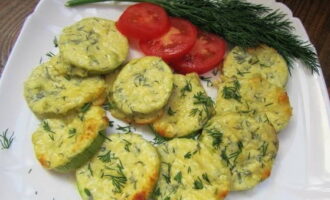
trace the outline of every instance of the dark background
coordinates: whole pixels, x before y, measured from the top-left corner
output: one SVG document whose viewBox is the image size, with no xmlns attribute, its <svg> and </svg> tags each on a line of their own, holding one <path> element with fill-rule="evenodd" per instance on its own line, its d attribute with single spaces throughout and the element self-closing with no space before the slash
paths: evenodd
<svg viewBox="0 0 330 200">
<path fill-rule="evenodd" d="M 285 4 L 291 9 L 294 16 L 300 18 L 306 29 L 311 41 L 317 50 L 322 69 L 329 92 L 330 86 L 330 0 L 277 0 Z M 0 74 L 5 65 L 9 54 L 17 38 L 19 32 L 26 17 L 33 11 L 39 0 L 0 0 L 0 70 Z"/>
</svg>

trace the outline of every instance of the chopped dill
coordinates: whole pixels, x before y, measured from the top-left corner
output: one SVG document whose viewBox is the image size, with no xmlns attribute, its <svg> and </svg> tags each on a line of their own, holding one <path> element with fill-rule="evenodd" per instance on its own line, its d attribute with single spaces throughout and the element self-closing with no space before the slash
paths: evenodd
<svg viewBox="0 0 330 200">
<path fill-rule="evenodd" d="M 239 93 L 240 88 L 240 84 L 237 79 L 233 82 L 233 86 L 225 86 L 223 89 L 222 94 L 223 98 L 228 99 L 233 99 L 239 102 L 241 102 L 241 95 Z"/>
<path fill-rule="evenodd" d="M 11 136 L 7 136 L 8 130 L 7 128 L 5 131 L 4 130 L 0 136 L 0 141 L 2 148 L 0 149 L 9 149 L 11 146 L 14 139 L 14 132 L 12 132 Z"/>
</svg>

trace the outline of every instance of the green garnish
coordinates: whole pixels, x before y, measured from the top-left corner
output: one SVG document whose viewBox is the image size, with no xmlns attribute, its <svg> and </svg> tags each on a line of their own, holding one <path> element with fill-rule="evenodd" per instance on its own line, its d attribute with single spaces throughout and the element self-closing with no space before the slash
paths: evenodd
<svg viewBox="0 0 330 200">
<path fill-rule="evenodd" d="M 68 134 L 69 132 L 69 138 L 73 137 L 76 133 L 76 129 L 74 128 L 70 129 L 69 128 Z"/>
<path fill-rule="evenodd" d="M 202 177 L 208 184 L 212 184 L 211 183 L 208 177 L 207 173 L 203 173 L 202 176 Z"/>
<path fill-rule="evenodd" d="M 212 87 L 213 85 L 212 80 L 211 82 L 211 77 L 208 77 L 200 76 L 200 78 L 202 81 L 206 81 L 208 87 Z"/>
<path fill-rule="evenodd" d="M 125 144 L 124 149 L 128 152 L 130 152 L 130 148 L 132 144 L 132 143 L 128 141 L 125 139 L 122 140 L 126 143 Z"/>
<path fill-rule="evenodd" d="M 219 131 L 213 128 L 214 129 L 206 129 L 206 133 L 211 137 L 212 137 L 212 146 L 217 149 L 218 149 L 222 141 L 222 139 L 223 133 L 222 133 Z"/>
<path fill-rule="evenodd" d="M 174 180 L 181 184 L 182 182 L 182 175 L 181 171 L 179 172 L 175 175 Z"/>
<path fill-rule="evenodd" d="M 48 134 L 50 138 L 50 139 L 54 141 L 54 136 L 55 132 L 53 131 L 52 130 L 47 121 L 45 119 L 43 122 L 43 126 L 42 124 L 44 130 L 47 132 L 49 132 L 49 134 Z"/>
<path fill-rule="evenodd" d="M 132 127 L 128 125 L 127 126 L 123 126 L 117 125 L 117 126 L 116 130 L 121 131 L 124 133 L 127 133 L 125 134 L 132 132 Z"/>
<path fill-rule="evenodd" d="M 50 58 L 56 55 L 54 53 L 49 51 L 49 52 L 46 53 L 46 56 L 50 57 Z"/>
<path fill-rule="evenodd" d="M 255 47 L 261 44 L 265 44 L 276 49 L 285 59 L 291 70 L 294 59 L 300 59 L 311 72 L 319 72 L 319 64 L 316 53 L 310 43 L 302 40 L 296 35 L 291 32 L 294 28 L 292 24 L 286 17 L 286 15 L 277 10 L 273 10 L 261 4 L 255 4 L 241 0 L 153 0 L 108 0 L 109 1 L 142 2 L 147 2 L 157 4 L 165 8 L 170 15 L 185 18 L 189 20 L 194 24 L 206 31 L 212 32 L 225 38 L 230 43 L 244 48 L 251 47 Z M 99 2 L 103 2 L 107 0 L 68 0 L 65 5 L 72 6 L 89 3 Z"/>
<path fill-rule="evenodd" d="M 124 167 L 119 159 L 120 162 L 117 165 L 115 170 L 117 174 L 115 175 L 111 174 L 107 174 L 103 175 L 105 177 L 109 177 L 111 179 L 112 183 L 115 188 L 113 191 L 115 193 L 121 193 L 123 188 L 127 181 L 127 179 L 123 172 Z"/>
<path fill-rule="evenodd" d="M 56 35 L 53 40 L 54 47 L 58 47 L 58 41 Z"/>
<path fill-rule="evenodd" d="M 182 87 L 180 91 L 181 93 L 181 97 L 182 97 L 186 96 L 186 92 L 191 92 L 192 91 L 192 87 L 191 82 L 186 80 L 186 84 L 183 88 Z"/>
<path fill-rule="evenodd" d="M 161 163 L 167 166 L 167 172 L 162 174 L 162 175 L 165 179 L 166 183 L 169 184 L 171 183 L 171 169 L 172 165 L 169 163 L 163 162 Z"/>
<path fill-rule="evenodd" d="M 0 149 L 9 149 L 12 144 L 12 143 L 14 139 L 14 131 L 9 138 L 8 135 L 7 137 L 8 129 L 5 130 L 5 132 L 4 130 L 0 136 L 0 141 L 2 148 Z"/>
<path fill-rule="evenodd" d="M 223 98 L 228 99 L 233 99 L 239 102 L 241 102 L 241 95 L 239 93 L 240 87 L 240 83 L 236 80 L 232 83 L 234 83 L 233 86 L 225 86 L 222 91 L 222 94 Z"/>
<path fill-rule="evenodd" d="M 201 190 L 199 189 L 203 189 L 204 185 L 203 187 L 203 183 L 201 179 L 200 178 L 199 176 L 198 179 L 194 181 L 194 189 Z"/>
<path fill-rule="evenodd" d="M 109 150 L 108 152 L 102 155 L 97 156 L 98 159 L 105 163 L 111 162 L 113 160 L 117 160 L 118 158 L 119 157 L 115 157 L 117 156 Z"/>
<path fill-rule="evenodd" d="M 173 116 L 176 112 L 171 109 L 171 107 L 169 107 L 167 113 L 168 115 Z"/>
</svg>

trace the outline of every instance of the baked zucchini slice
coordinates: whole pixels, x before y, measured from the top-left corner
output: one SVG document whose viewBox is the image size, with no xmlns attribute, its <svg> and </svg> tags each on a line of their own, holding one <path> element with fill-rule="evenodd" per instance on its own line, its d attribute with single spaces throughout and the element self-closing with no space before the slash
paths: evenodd
<svg viewBox="0 0 330 200">
<path fill-rule="evenodd" d="M 149 56 L 132 60 L 126 65 L 123 68 L 114 82 L 113 89 L 113 99 L 118 109 L 127 115 L 148 114 L 156 112 L 162 109 L 166 104 L 172 92 L 173 84 L 173 73 L 167 64 L 159 57 Z"/>
<path fill-rule="evenodd" d="M 91 73 L 102 74 L 110 72 L 121 65 L 125 60 L 128 54 L 128 40 L 116 29 L 115 22 L 110 20 L 94 17 L 83 19 L 76 23 L 63 29 L 63 31 L 59 38 L 58 42 L 60 53 L 65 61 L 75 66 L 86 70 Z"/>
<path fill-rule="evenodd" d="M 196 140 L 181 138 L 176 138 L 162 144 L 157 147 L 161 157 L 161 174 L 156 188 L 153 194 L 153 199 L 158 200 L 170 199 L 177 200 L 183 199 L 190 200 L 215 200 L 224 199 L 228 193 L 230 188 L 230 181 L 231 175 L 229 170 L 221 161 L 217 153 L 211 150 L 205 145 Z"/>
<path fill-rule="evenodd" d="M 55 115 L 63 115 L 77 108 L 81 107 L 88 102 L 92 102 L 104 94 L 106 88 L 104 79 L 98 76 L 83 78 L 64 75 L 59 72 L 59 65 L 66 65 L 65 63 L 61 62 L 57 56 L 51 58 L 48 62 L 42 64 L 34 69 L 26 82 L 24 86 L 24 95 L 31 110 L 40 118 L 47 118 L 52 117 Z"/>
<path fill-rule="evenodd" d="M 60 172 L 69 172 L 74 170 L 86 163 L 100 148 L 105 138 L 103 131 L 108 127 L 108 120 L 103 109 L 97 106 L 93 106 L 89 107 L 86 103 L 81 112 L 72 114 L 62 118 L 44 119 L 32 136 L 32 141 L 37 159 L 43 167 Z"/>
<path fill-rule="evenodd" d="M 162 116 L 164 112 L 162 108 L 161 110 L 148 114 L 145 114 L 137 113 L 133 115 L 128 115 L 123 112 L 119 109 L 117 108 L 116 104 L 113 99 L 113 84 L 117 77 L 121 69 L 118 69 L 113 72 L 107 75 L 105 79 L 107 90 L 107 107 L 109 111 L 110 111 L 112 116 L 128 123 L 132 123 L 141 125 L 150 124 L 161 116 Z"/>
<path fill-rule="evenodd" d="M 270 176 L 272 167 L 278 150 L 278 140 L 277 135 L 273 127 L 268 122 L 258 121 L 255 119 L 244 114 L 232 113 L 213 117 L 207 124 L 200 137 L 201 142 L 211 148 L 218 154 L 218 159 L 220 158 L 231 171 L 232 175 L 231 184 L 231 190 L 247 190 L 252 188 L 259 183 Z"/>
<path fill-rule="evenodd" d="M 230 112 L 246 113 L 261 120 L 268 121 L 272 124 L 277 132 L 279 132 L 287 126 L 292 114 L 292 110 L 287 92 L 282 88 L 270 83 L 259 75 L 255 75 L 253 78 L 243 79 L 228 79 L 220 84 L 216 104 L 216 114 L 219 115 Z"/>
<path fill-rule="evenodd" d="M 96 200 L 124 200 L 122 199 L 133 200 L 148 199 L 158 179 L 160 162 L 156 148 L 152 146 L 149 142 L 145 140 L 139 135 L 131 133 L 126 134 L 113 134 L 108 137 L 98 154 L 94 156 L 92 160 L 76 171 L 76 178 L 78 186 L 82 199 L 87 200 L 91 199 Z"/>
<path fill-rule="evenodd" d="M 255 48 L 244 48 L 236 46 L 236 47 L 232 49 L 225 59 L 223 67 L 223 74 L 228 77 L 245 78 L 249 78 L 253 77 L 256 73 L 261 75 L 264 79 L 277 86 L 284 88 L 287 82 L 289 73 L 287 64 L 283 57 L 274 49 L 265 45 L 261 45 Z"/>
<path fill-rule="evenodd" d="M 205 91 L 200 82 L 199 76 L 195 73 L 185 75 L 175 74 L 174 77 L 174 88 L 171 96 L 168 103 L 165 108 L 165 114 L 160 118 L 155 121 L 152 125 L 153 130 L 160 135 L 167 138 L 179 137 L 183 137 L 189 135 L 202 129 L 204 125 L 213 114 L 214 110 L 212 98 L 208 97 Z"/>
</svg>

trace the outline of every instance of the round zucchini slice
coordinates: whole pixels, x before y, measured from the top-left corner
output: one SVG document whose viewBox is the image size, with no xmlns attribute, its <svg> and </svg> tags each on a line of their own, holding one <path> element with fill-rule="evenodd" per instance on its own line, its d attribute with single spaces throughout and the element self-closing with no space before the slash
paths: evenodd
<svg viewBox="0 0 330 200">
<path fill-rule="evenodd" d="M 161 58 L 157 57 L 148 56 L 138 59 L 133 59 L 121 70 L 113 85 L 113 98 L 115 103 L 120 110 L 127 115 L 148 114 L 161 110 L 167 102 L 171 94 L 173 86 L 173 73 L 169 67 Z"/>
<path fill-rule="evenodd" d="M 271 83 L 279 87 L 285 87 L 288 79 L 288 67 L 286 62 L 284 59 L 276 50 L 265 45 L 260 46 L 255 48 L 248 48 L 246 49 L 238 46 L 232 49 L 225 59 L 223 67 L 223 74 L 228 77 L 245 78 L 249 78 L 253 77 L 255 73 L 261 74 L 262 77 L 267 80 Z"/>
<path fill-rule="evenodd" d="M 108 120 L 103 109 L 101 107 L 93 106 L 89 107 L 85 106 L 81 112 L 69 115 L 63 118 L 44 119 L 38 129 L 33 133 L 32 140 L 36 156 L 43 167 L 60 172 L 69 172 L 78 168 L 87 162 L 100 148 L 104 140 L 103 131 L 108 127 Z"/>
<path fill-rule="evenodd" d="M 52 117 L 55 115 L 63 115 L 74 109 L 82 107 L 85 103 L 93 101 L 102 96 L 106 88 L 104 79 L 98 76 L 84 78 L 76 77 L 69 77 L 65 75 L 61 75 L 58 70 L 58 66 L 64 63 L 59 61 L 58 57 L 55 56 L 45 63 L 35 68 L 24 85 L 24 95 L 30 108 L 39 118 Z"/>
<path fill-rule="evenodd" d="M 164 137 L 168 138 L 179 137 L 183 137 L 195 132 L 201 129 L 214 112 L 213 102 L 211 98 L 207 96 L 205 91 L 200 82 L 199 76 L 195 73 L 185 75 L 175 74 L 174 77 L 174 88 L 172 94 L 166 107 L 165 108 L 165 114 L 160 118 L 155 121 L 152 126 L 155 132 Z"/>
<path fill-rule="evenodd" d="M 91 18 L 86 18 L 74 24 L 63 29 L 63 31 L 59 38 L 59 42 L 58 42 L 60 53 L 65 61 L 77 67 L 82 68 L 91 73 L 103 74 L 112 71 L 125 61 L 128 54 L 128 41 L 116 28 L 114 21 L 93 17 Z"/>
<path fill-rule="evenodd" d="M 160 110 L 153 113 L 147 114 L 140 114 L 128 115 L 123 112 L 119 109 L 117 108 L 116 104 L 113 99 L 113 85 L 120 71 L 120 69 L 118 69 L 106 76 L 105 81 L 106 81 L 107 91 L 107 105 L 108 109 L 111 113 L 112 116 L 116 118 L 124 121 L 128 123 L 132 123 L 141 125 L 150 124 L 161 116 L 162 116 L 164 112 L 163 109 Z"/>
<path fill-rule="evenodd" d="M 222 115 L 222 114 L 230 112 L 247 113 L 257 118 L 261 118 L 266 121 L 269 121 L 274 127 L 277 133 L 286 127 L 291 117 L 292 113 L 292 108 L 291 108 L 288 96 L 285 90 L 282 88 L 272 84 L 267 81 L 260 76 L 256 75 L 255 77 L 247 79 L 228 79 L 224 82 L 220 84 L 217 97 L 216 104 L 216 111 L 217 115 Z"/>
<path fill-rule="evenodd" d="M 153 194 L 155 200 L 173 199 L 202 200 L 200 199 L 215 200 L 224 199 L 228 193 L 230 188 L 230 181 L 231 175 L 229 169 L 221 162 L 217 153 L 211 150 L 202 143 L 195 140 L 182 138 L 176 138 L 162 144 L 157 147 L 161 157 L 161 168 L 160 177 L 156 188 Z"/>
<path fill-rule="evenodd" d="M 158 179 L 159 174 L 160 160 L 156 148 L 137 134 L 127 133 L 129 134 L 114 134 L 110 135 L 101 148 L 98 154 L 94 156 L 92 160 L 76 171 L 76 178 L 79 191 L 83 199 L 87 200 L 91 199 L 96 200 L 102 200 L 115 199 L 120 200 L 124 199 L 129 200 L 147 199 L 152 191 Z"/>
<path fill-rule="evenodd" d="M 225 115 L 213 117 L 207 124 L 202 133 L 200 139 L 201 142 L 214 150 L 219 155 L 218 159 L 220 158 L 231 171 L 232 175 L 231 184 L 231 190 L 247 190 L 252 188 L 259 183 L 270 176 L 272 166 L 276 156 L 278 148 L 278 142 L 277 135 L 273 127 L 267 122 L 259 121 L 244 114 L 231 113 Z"/>
</svg>

